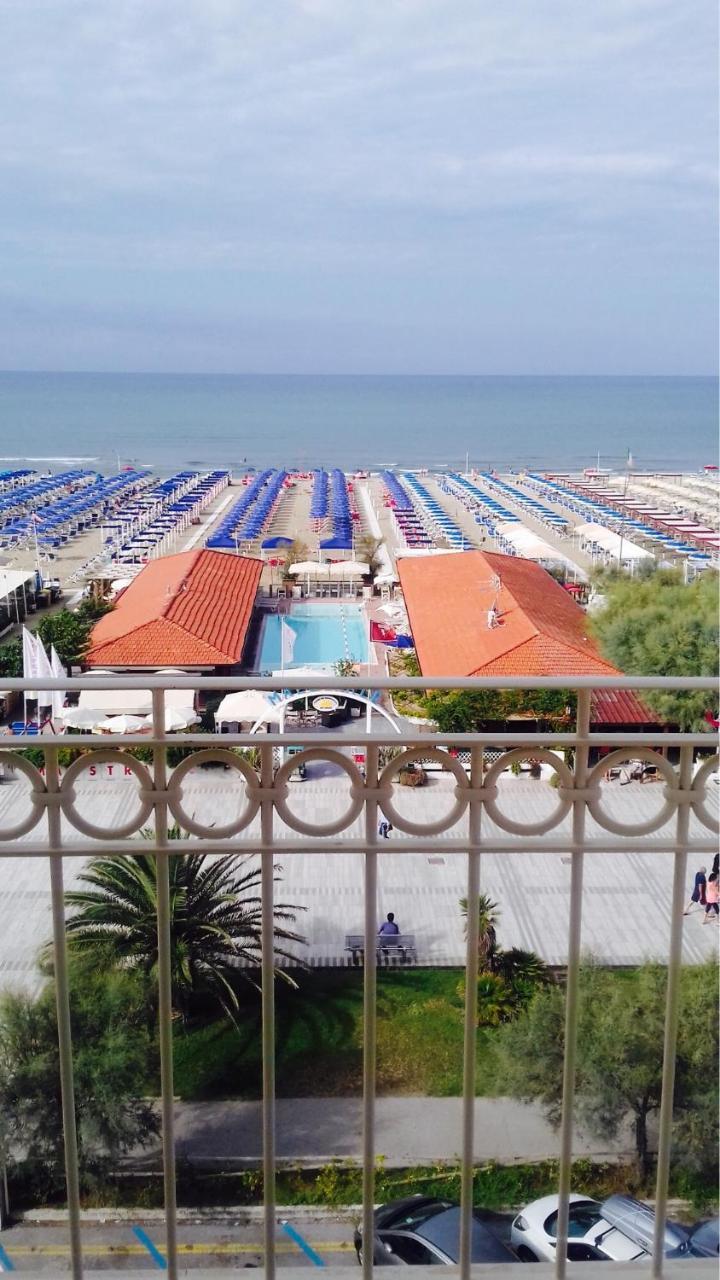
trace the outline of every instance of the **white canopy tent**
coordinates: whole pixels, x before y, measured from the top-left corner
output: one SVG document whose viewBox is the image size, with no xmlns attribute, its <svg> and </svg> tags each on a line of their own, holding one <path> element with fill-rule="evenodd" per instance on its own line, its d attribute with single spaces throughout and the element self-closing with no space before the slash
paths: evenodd
<svg viewBox="0 0 720 1280">
<path fill-rule="evenodd" d="M 589 542 L 616 557 L 620 557 L 624 560 L 635 561 L 652 558 L 652 552 L 632 542 L 625 537 L 601 525 L 590 522 L 576 527 L 574 532 L 585 541 Z"/>
<path fill-rule="evenodd" d="M 557 550 L 543 539 L 524 526 L 517 523 L 513 522 L 497 525 L 497 534 L 517 550 L 521 556 L 533 560 L 566 565 L 573 569 L 577 575 L 583 576 L 577 565 L 568 556 Z"/>
<path fill-rule="evenodd" d="M 152 715 L 152 695 L 149 689 L 99 689 L 81 690 L 79 701 L 80 708 L 101 712 L 105 716 L 128 714 L 133 715 Z M 170 688 L 165 691 L 165 708 L 176 708 L 184 711 L 194 700 L 193 691 L 186 689 L 174 689 Z M 114 676 L 118 673 L 105 670 L 93 670 L 85 674 L 95 677 Z M 167 669 L 157 674 L 170 674 L 187 675 L 181 670 Z"/>
<path fill-rule="evenodd" d="M 279 718 L 279 713 L 273 705 L 267 695 L 258 690 L 241 690 L 227 695 L 221 702 L 215 714 L 216 726 L 226 723 L 256 722 L 261 720 L 265 722 L 277 722 Z"/>
</svg>

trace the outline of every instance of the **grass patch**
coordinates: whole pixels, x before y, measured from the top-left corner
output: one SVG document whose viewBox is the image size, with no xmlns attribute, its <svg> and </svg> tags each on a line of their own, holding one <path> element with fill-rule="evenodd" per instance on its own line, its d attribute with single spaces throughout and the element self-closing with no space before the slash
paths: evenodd
<svg viewBox="0 0 720 1280">
<path fill-rule="evenodd" d="M 462 1093 L 462 1003 L 457 990 L 463 972 L 459 969 L 417 969 L 378 971 L 377 1084 L 379 1094 L 457 1096 Z M 315 970 L 300 975 L 296 992 L 280 982 L 277 987 L 276 1022 L 277 1096 L 360 1096 L 362 1088 L 362 970 Z M 206 1099 L 223 1097 L 256 1098 L 261 1096 L 260 1010 L 257 995 L 248 990 L 237 1030 L 224 1019 L 198 1024 L 175 1033 L 175 1090 L 184 1099 Z M 496 1093 L 492 1029 L 478 1032 L 478 1094 Z"/>
<path fill-rule="evenodd" d="M 473 1197 L 476 1207 L 493 1211 L 516 1210 L 539 1196 L 557 1193 L 559 1170 L 558 1161 L 505 1166 L 494 1162 L 476 1166 Z M 279 1168 L 276 1181 L 277 1203 L 284 1205 L 312 1205 L 339 1209 L 362 1202 L 362 1174 L 357 1164 L 334 1162 L 315 1169 Z M 177 1200 L 181 1207 L 255 1206 L 263 1203 L 263 1179 L 261 1170 L 203 1173 L 180 1161 L 177 1170 Z M 375 1193 L 378 1203 L 417 1192 L 460 1201 L 460 1173 L 458 1167 L 440 1164 L 406 1169 L 387 1170 L 378 1162 Z M 636 1165 L 576 1160 L 573 1169 L 573 1189 L 599 1200 L 618 1191 L 653 1200 L 655 1193 L 654 1170 L 644 1182 L 638 1177 Z M 162 1174 L 147 1173 L 139 1176 L 119 1175 L 83 1197 L 83 1206 L 147 1208 L 163 1206 Z M 670 1195 L 688 1202 L 687 1221 L 717 1213 L 717 1187 L 715 1182 L 703 1182 L 680 1171 L 672 1171 L 670 1179 Z M 37 1203 L 26 1195 L 20 1178 L 14 1178 L 14 1203 L 18 1209 Z"/>
</svg>

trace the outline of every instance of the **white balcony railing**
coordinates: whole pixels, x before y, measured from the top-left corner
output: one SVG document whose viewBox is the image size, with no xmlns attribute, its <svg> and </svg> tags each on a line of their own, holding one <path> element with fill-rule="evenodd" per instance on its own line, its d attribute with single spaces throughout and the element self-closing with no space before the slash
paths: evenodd
<svg viewBox="0 0 720 1280">
<path fill-rule="evenodd" d="M 275 1181 L 273 856 L 278 851 L 364 856 L 363 1228 L 366 1239 L 372 1237 L 375 1155 L 376 946 L 379 818 L 388 817 L 396 831 L 392 854 L 433 853 L 442 835 L 442 853 L 467 857 L 467 898 L 473 902 L 481 889 L 481 855 L 536 852 L 539 840 L 571 861 L 563 1101 L 559 1140 L 561 1205 L 555 1275 L 564 1277 L 573 1140 L 573 1102 L 585 854 L 646 850 L 674 855 L 662 1096 L 658 1134 L 654 1276 L 663 1273 L 662 1229 L 667 1203 L 687 852 L 712 856 L 717 845 L 716 792 L 717 756 L 696 767 L 696 752 L 714 748 L 709 733 L 590 732 L 592 689 L 706 689 L 709 705 L 718 698 L 714 680 L 636 678 L 327 680 L 287 675 L 283 679 L 96 675 L 63 681 L 4 681 L 8 689 L 153 689 L 153 735 L 71 739 L 88 753 L 63 771 L 57 757 L 69 738 L 45 734 L 3 742 L 1 759 L 27 778 L 31 802 L 15 823 L 0 830 L 0 858 L 47 858 L 50 872 L 71 1265 L 76 1279 L 83 1274 L 65 926 L 63 858 L 129 851 L 128 840 L 150 824 L 155 838 L 142 847 L 158 859 L 159 1020 L 166 1245 L 169 1275 L 178 1275 L 175 1172 L 168 858 L 196 852 L 258 854 L 262 879 L 262 989 L 264 1229 L 265 1272 L 273 1280 L 275 1269 Z M 285 732 L 283 746 L 298 746 L 342 770 L 350 780 L 347 808 L 325 823 L 299 817 L 288 802 L 288 778 L 299 757 L 277 767 L 278 735 L 182 735 L 182 744 L 203 753 L 170 770 L 165 753 L 180 740 L 165 733 L 164 690 L 366 688 L 381 689 L 563 688 L 577 691 L 575 728 L 559 733 L 428 734 L 408 724 L 398 737 L 391 726 L 366 737 L 363 719 L 352 732 Z M 461 1278 L 470 1276 L 470 1220 L 473 1186 L 476 1010 L 474 1004 L 478 964 L 478 913 L 468 913 L 462 1116 Z M 80 813 L 76 794 L 84 769 L 103 760 L 128 766 L 136 781 L 138 808 L 121 828 L 108 828 Z M 221 827 L 201 823 L 183 807 L 183 782 L 193 764 L 216 758 L 236 770 L 245 801 L 236 818 Z M 613 762 L 631 758 L 652 763 L 664 782 L 661 805 L 639 822 L 625 822 L 612 813 L 603 777 Z M 500 775 L 512 760 L 524 756 L 545 761 L 558 775 L 553 811 L 537 822 L 524 821 L 520 805 L 509 812 L 498 804 Z M 452 774 L 450 810 L 430 821 L 416 822 L 393 794 L 401 762 L 432 756 Z M 127 746 L 152 746 L 152 766 L 122 754 Z M 228 748 L 259 747 L 260 763 L 257 771 Z M 45 761 L 42 772 L 13 751 L 40 747 Z M 168 841 L 168 826 L 176 821 L 190 836 L 182 842 Z M 365 754 L 364 775 L 350 757 L 349 746 L 360 746 Z M 382 768 L 379 753 L 387 746 L 404 752 Z M 449 746 L 469 752 L 469 769 L 447 753 Z M 485 768 L 488 748 L 512 751 Z M 554 750 L 572 747 L 572 764 L 565 763 Z M 370 1249 L 363 1263 L 366 1280 L 373 1274 Z M 599 747 L 611 753 L 594 762 Z"/>
</svg>

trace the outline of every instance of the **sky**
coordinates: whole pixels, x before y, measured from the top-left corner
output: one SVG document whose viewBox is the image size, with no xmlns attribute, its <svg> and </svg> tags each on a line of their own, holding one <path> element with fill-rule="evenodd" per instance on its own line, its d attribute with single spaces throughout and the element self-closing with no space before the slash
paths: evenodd
<svg viewBox="0 0 720 1280">
<path fill-rule="evenodd" d="M 0 0 L 0 369 L 248 373 L 711 374 L 717 360 L 717 6 L 703 0 L 304 0 Z"/>
</svg>

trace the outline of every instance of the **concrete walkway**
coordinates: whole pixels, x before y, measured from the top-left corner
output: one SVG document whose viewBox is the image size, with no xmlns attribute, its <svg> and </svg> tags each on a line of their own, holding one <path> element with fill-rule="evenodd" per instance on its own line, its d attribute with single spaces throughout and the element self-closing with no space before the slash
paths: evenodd
<svg viewBox="0 0 720 1280">
<path fill-rule="evenodd" d="M 376 1100 L 376 1148 L 391 1168 L 457 1159 L 461 1150 L 461 1098 L 387 1097 Z M 362 1102 L 361 1098 L 304 1097 L 277 1100 L 277 1159 L 302 1162 L 311 1166 L 337 1159 L 362 1159 Z M 225 1162 L 240 1165 L 255 1163 L 262 1157 L 261 1103 L 230 1100 L 213 1102 L 180 1103 L 175 1106 L 177 1157 L 210 1164 Z M 475 1109 L 475 1159 L 510 1163 L 557 1158 L 558 1135 L 545 1118 L 541 1107 L 507 1098 L 477 1098 Z M 598 1141 L 577 1133 L 574 1154 L 606 1160 L 633 1155 L 629 1128 L 617 1142 Z"/>
</svg>

